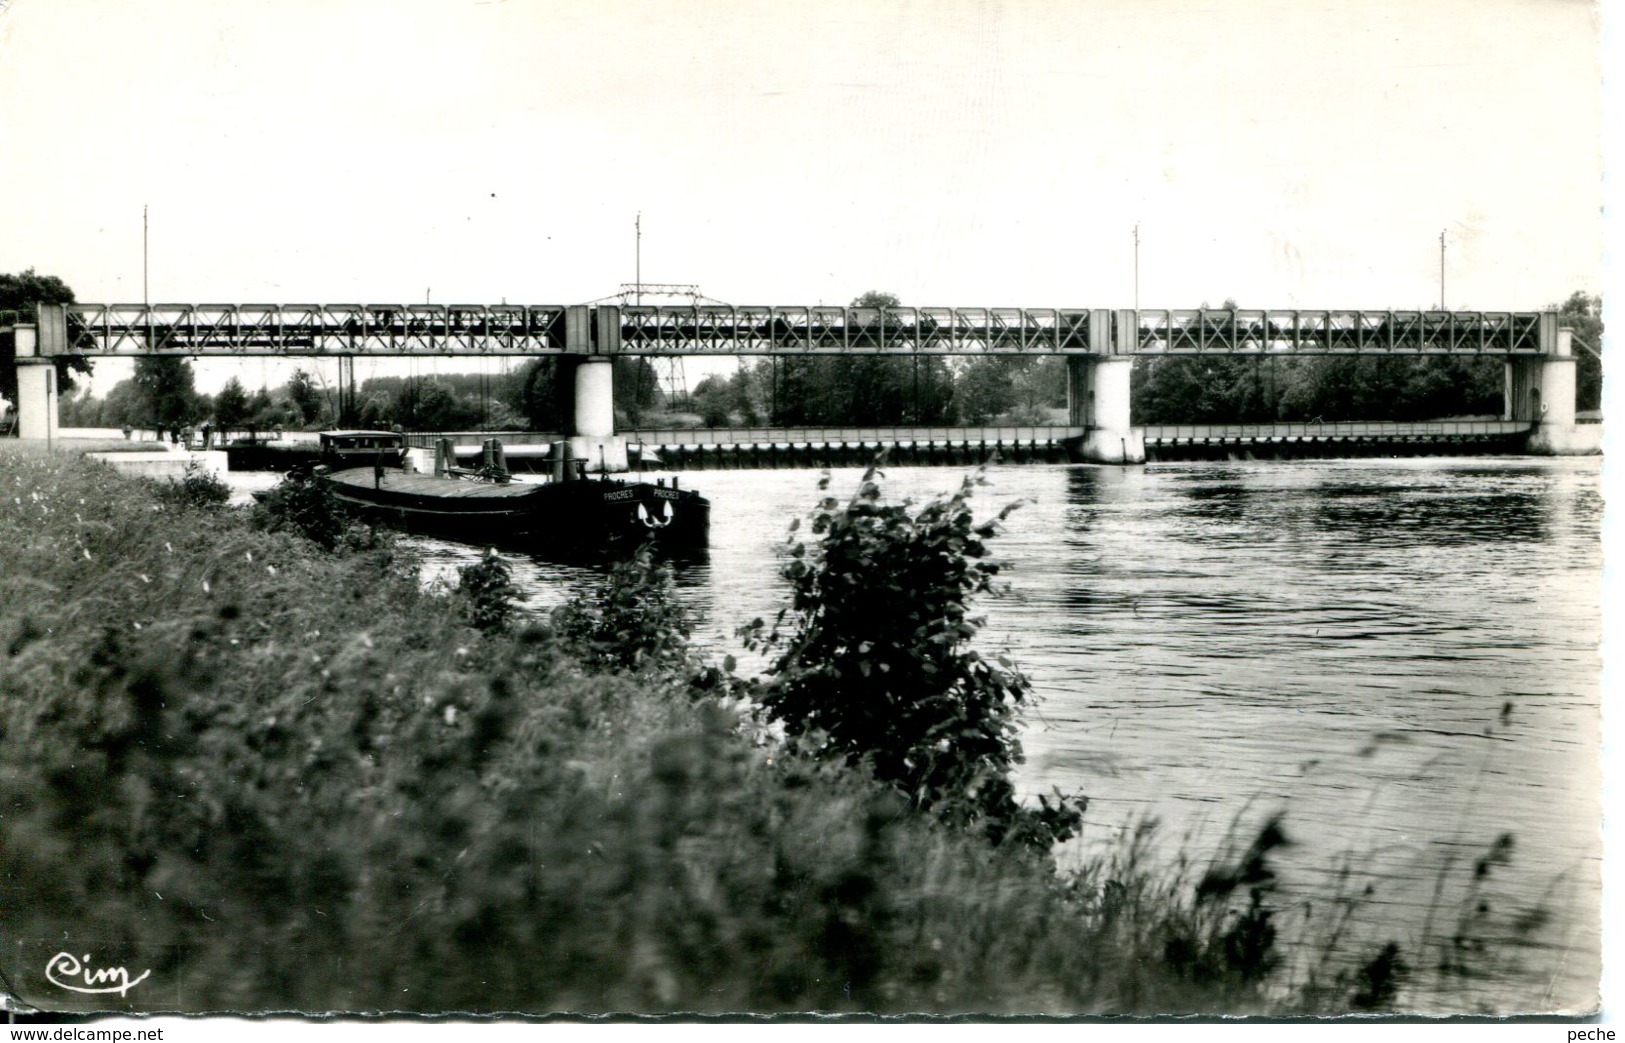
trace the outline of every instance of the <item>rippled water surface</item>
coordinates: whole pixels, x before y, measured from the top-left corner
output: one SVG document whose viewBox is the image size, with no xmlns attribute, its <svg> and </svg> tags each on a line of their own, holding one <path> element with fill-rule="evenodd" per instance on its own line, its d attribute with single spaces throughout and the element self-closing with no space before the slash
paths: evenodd
<svg viewBox="0 0 1625 1043">
<path fill-rule="evenodd" d="M 1140 468 L 1032 466 L 995 469 L 976 499 L 989 514 L 1013 499 L 1025 500 L 994 547 L 1009 562 L 1007 594 L 987 601 L 983 648 L 1010 647 L 1043 701 L 1027 721 L 1025 787 L 1086 793 L 1091 799 L 1085 848 L 1108 846 L 1136 821 L 1156 817 L 1165 852 L 1211 853 L 1234 823 L 1243 834 L 1278 810 L 1294 843 L 1278 860 L 1283 892 L 1297 900 L 1296 915 L 1330 916 L 1329 893 L 1362 898 L 1357 934 L 1410 942 L 1421 934 L 1497 939 L 1494 976 L 1448 978 L 1410 1001 L 1434 1009 L 1552 1010 L 1593 1006 L 1598 973 L 1600 468 L 1598 460 L 1477 459 L 1158 464 Z M 818 496 L 813 470 L 685 473 L 715 504 L 709 560 L 682 565 L 679 579 L 707 645 L 738 654 L 733 628 L 784 603 L 776 556 L 791 518 L 805 513 Z M 586 570 L 516 559 L 535 610 L 557 603 Z M 919 498 L 952 489 L 965 471 L 900 467 L 886 476 L 890 496 Z M 424 544 L 440 570 L 473 559 L 473 550 Z M 1511 863 L 1474 866 L 1504 834 L 1512 835 Z M 859 470 L 834 471 L 836 493 L 854 490 Z"/>
</svg>

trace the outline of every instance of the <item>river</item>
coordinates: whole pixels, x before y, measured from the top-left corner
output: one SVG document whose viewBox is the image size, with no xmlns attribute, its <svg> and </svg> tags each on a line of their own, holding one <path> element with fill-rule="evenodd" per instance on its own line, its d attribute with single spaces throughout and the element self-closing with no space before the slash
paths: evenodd
<svg viewBox="0 0 1625 1043">
<path fill-rule="evenodd" d="M 1293 844 L 1277 854 L 1283 939 L 1309 918 L 1321 937 L 1340 896 L 1358 904 L 1347 935 L 1359 946 L 1395 939 L 1417 971 L 1404 1005 L 1444 1012 L 1552 1011 L 1593 1006 L 1600 965 L 1600 684 L 1601 468 L 1600 459 L 1411 459 L 1171 464 L 1118 468 L 1031 465 L 994 468 L 975 500 L 989 514 L 1013 499 L 1024 501 L 994 543 L 1010 589 L 984 602 L 983 650 L 1009 649 L 1041 700 L 1028 715 L 1021 783 L 1029 793 L 1057 788 L 1090 797 L 1085 838 L 1069 846 L 1074 860 L 1112 849 L 1134 825 L 1155 818 L 1162 864 L 1211 856 L 1229 831 L 1242 840 L 1276 812 Z M 695 472 L 681 476 L 714 502 L 709 560 L 680 566 L 678 580 L 701 642 L 715 652 L 742 655 L 733 628 L 782 606 L 787 591 L 775 572 L 789 522 L 816 501 L 816 470 Z M 592 572 L 510 555 L 533 612 L 556 604 Z M 918 499 L 953 489 L 966 470 L 898 467 L 884 477 L 889 497 Z M 417 540 L 439 574 L 472 560 L 476 550 Z M 1471 973 L 1432 973 L 1446 953 L 1474 956 Z M 862 471 L 835 470 L 832 490 L 850 494 Z M 1460 941 L 1418 952 L 1421 933 Z"/>
</svg>

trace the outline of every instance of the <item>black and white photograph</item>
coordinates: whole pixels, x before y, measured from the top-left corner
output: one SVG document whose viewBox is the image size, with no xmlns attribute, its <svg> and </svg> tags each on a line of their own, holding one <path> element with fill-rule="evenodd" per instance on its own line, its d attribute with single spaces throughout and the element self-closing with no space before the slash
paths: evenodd
<svg viewBox="0 0 1625 1043">
<path fill-rule="evenodd" d="M 1618 5 L 1567 0 L 0 0 L 0 1003 L 14 1041 L 58 1023 L 186 1038 L 252 1016 L 264 1031 L 454 1030 L 505 1025 L 1075 1025 L 1079 1030 L 1514 1026 L 1553 1043 L 1611 1038 L 1613 872 L 1605 872 L 1606 606 L 1608 356 L 1605 53 Z"/>
</svg>

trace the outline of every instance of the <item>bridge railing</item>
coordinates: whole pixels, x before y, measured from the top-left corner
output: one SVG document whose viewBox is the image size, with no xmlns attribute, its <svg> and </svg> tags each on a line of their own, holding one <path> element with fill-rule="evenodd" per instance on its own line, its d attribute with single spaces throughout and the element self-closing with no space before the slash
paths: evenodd
<svg viewBox="0 0 1625 1043">
<path fill-rule="evenodd" d="M 883 308 L 848 308 L 833 306 L 629 306 L 621 308 L 621 350 L 636 354 L 676 355 L 695 354 L 814 354 L 865 353 L 898 354 L 1087 353 L 1098 349 L 1091 339 L 1091 311 L 1081 309 L 905 307 Z"/>
<path fill-rule="evenodd" d="M 621 433 L 628 442 L 655 445 L 727 445 L 868 444 L 877 445 L 947 443 L 1000 444 L 1056 442 L 1083 434 L 1085 429 L 1078 427 L 1032 425 L 1028 426 L 812 427 L 768 428 L 687 428 L 635 430 Z"/>
<path fill-rule="evenodd" d="M 66 306 L 68 353 L 107 354 L 158 352 L 204 354 L 534 354 L 561 351 L 565 345 L 565 307 L 553 305 L 235 304 L 75 304 Z"/>
<path fill-rule="evenodd" d="M 1126 313 L 1136 317 L 1132 336 L 1119 332 L 1118 342 L 1132 342 L 1132 354 L 1244 354 L 1249 353 L 1344 354 L 1429 353 L 1510 355 L 1543 353 L 1541 313 L 1488 312 L 1217 310 L 1144 310 Z"/>
<path fill-rule="evenodd" d="M 1254 424 L 1204 424 L 1146 425 L 1141 429 L 1147 444 L 1179 441 L 1280 439 L 1285 438 L 1315 439 L 1510 436 L 1528 432 L 1533 425 L 1525 421 L 1486 420 L 1435 420 L 1431 421 L 1390 421 L 1286 422 Z"/>
</svg>

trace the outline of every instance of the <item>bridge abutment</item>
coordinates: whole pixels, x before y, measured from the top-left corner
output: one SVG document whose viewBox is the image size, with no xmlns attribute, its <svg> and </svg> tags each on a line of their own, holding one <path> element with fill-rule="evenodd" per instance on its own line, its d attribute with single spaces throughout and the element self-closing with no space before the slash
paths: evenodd
<svg viewBox="0 0 1625 1043">
<path fill-rule="evenodd" d="M 58 399 L 55 367 L 51 358 L 41 357 L 38 347 L 38 330 L 34 324 L 19 324 L 14 327 L 15 337 L 18 388 L 17 393 L 17 433 L 19 438 L 49 440 L 58 429 Z"/>
<path fill-rule="evenodd" d="M 1577 363 L 1572 353 L 1572 329 L 1562 328 L 1556 331 L 1551 353 L 1543 356 L 1511 359 L 1506 363 L 1505 400 L 1506 419 L 1531 423 L 1533 427 L 1526 443 L 1527 452 L 1542 455 L 1583 455 L 1599 452 L 1599 431 L 1590 430 L 1593 424 L 1582 428 L 1577 422 Z"/>
</svg>

